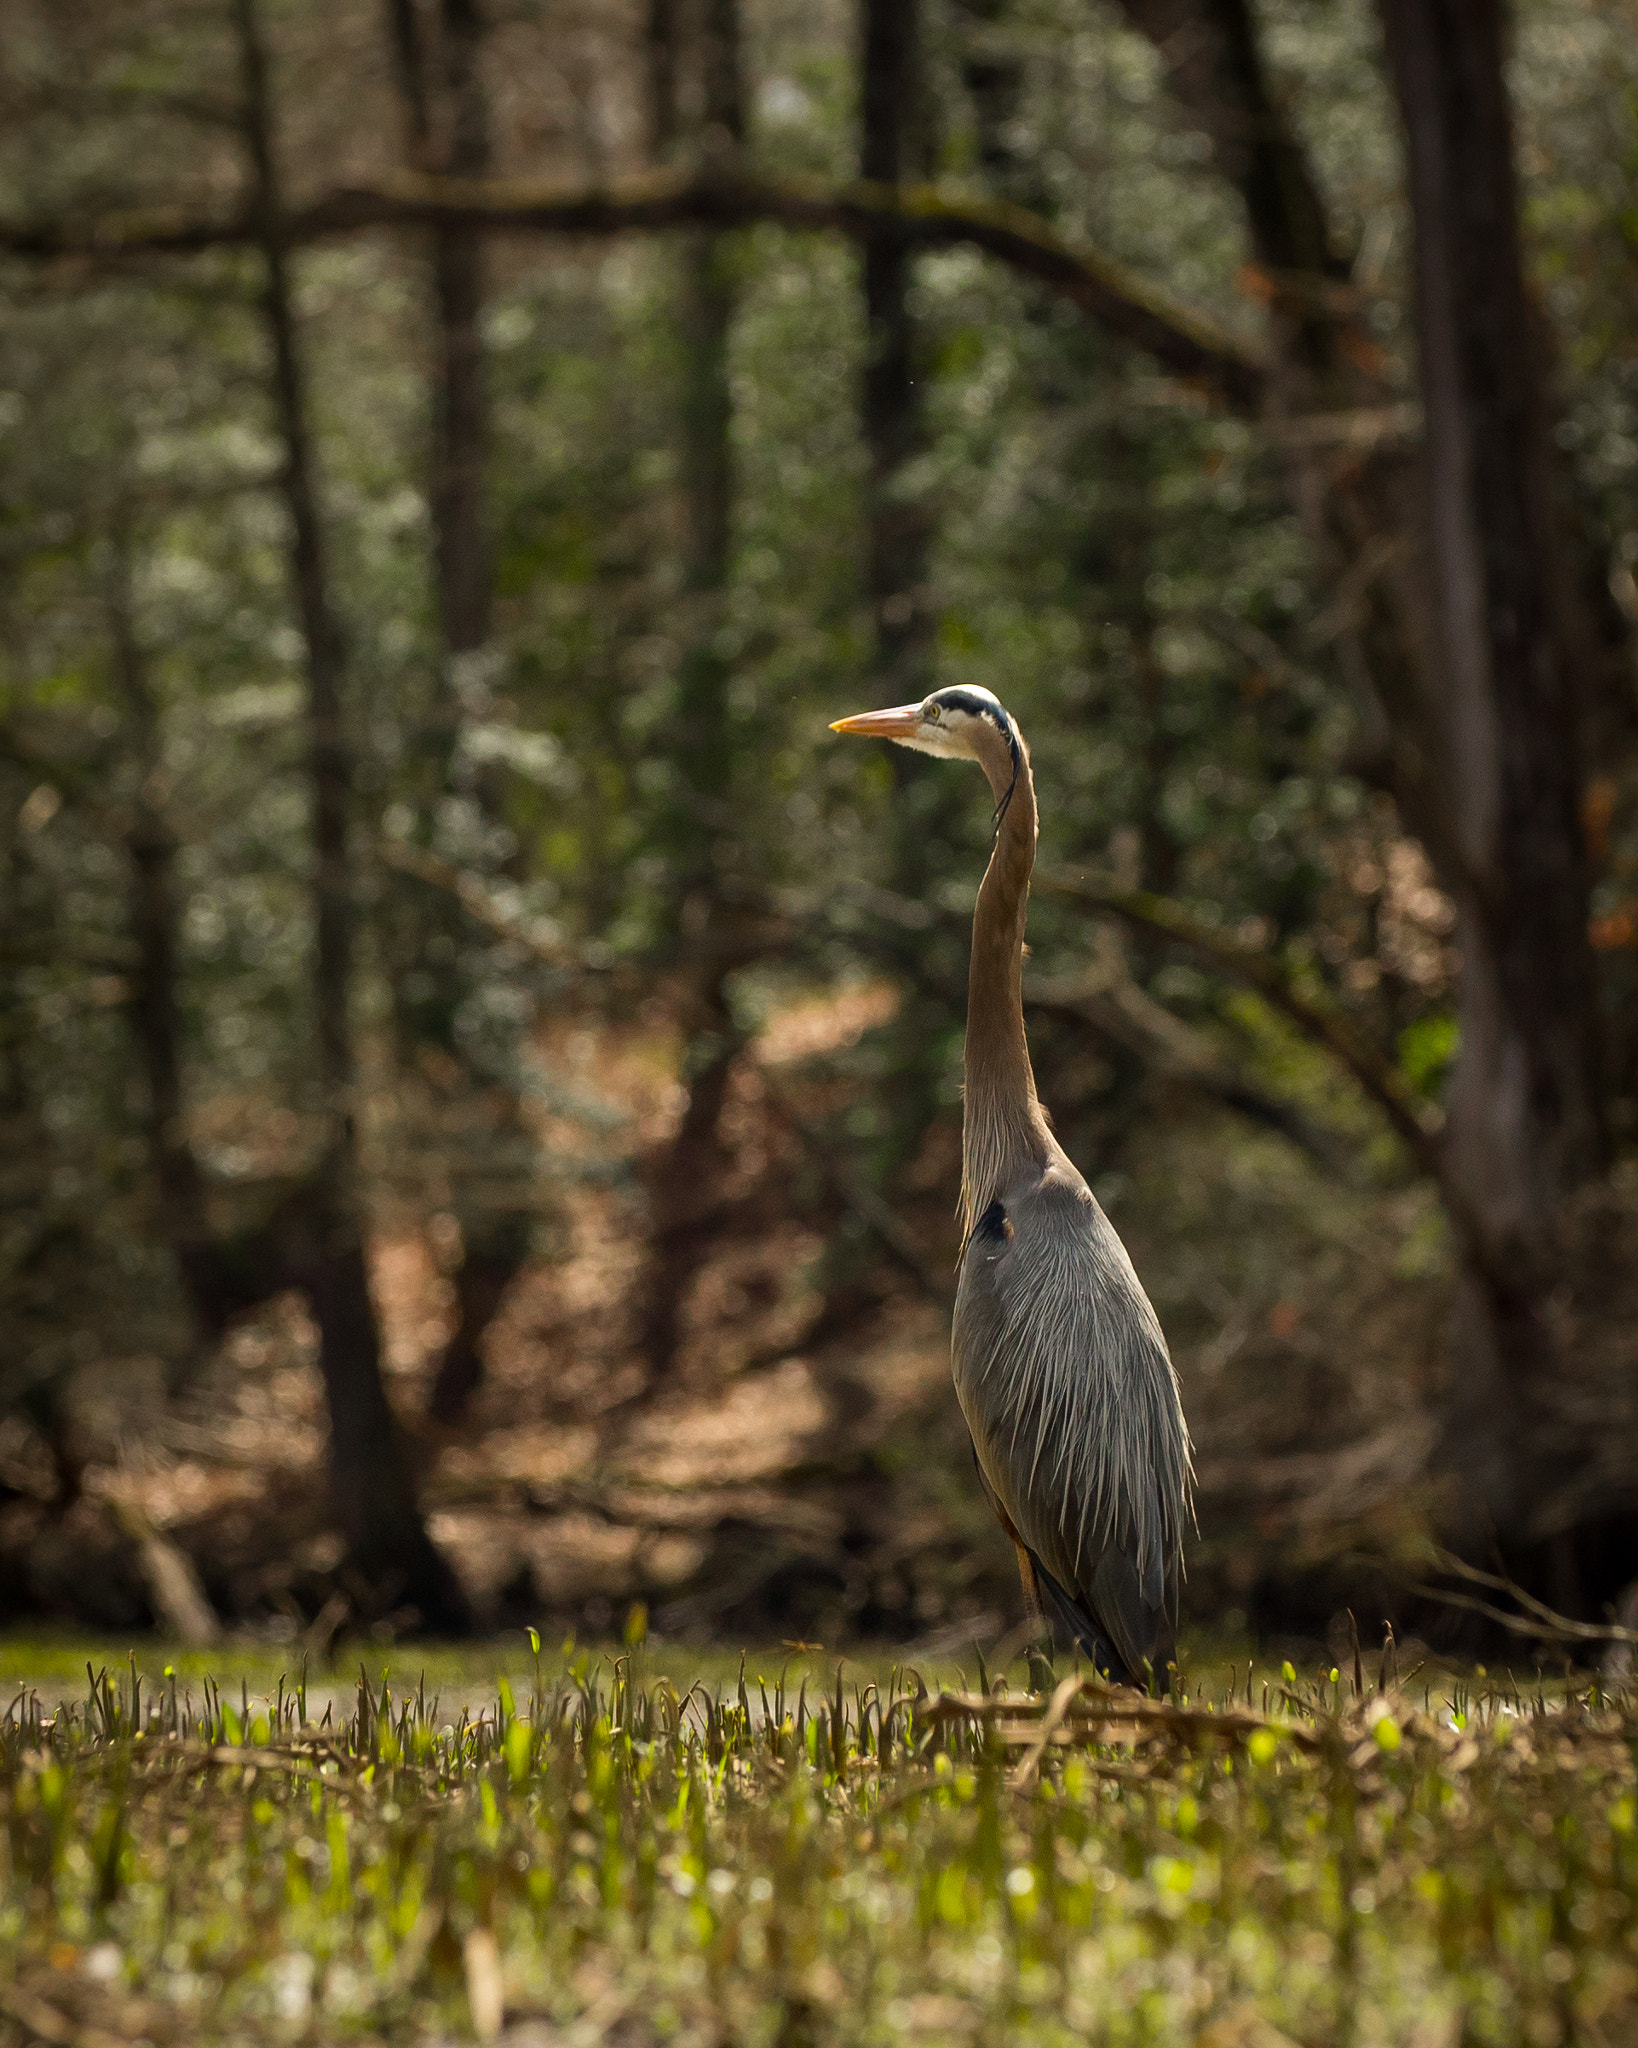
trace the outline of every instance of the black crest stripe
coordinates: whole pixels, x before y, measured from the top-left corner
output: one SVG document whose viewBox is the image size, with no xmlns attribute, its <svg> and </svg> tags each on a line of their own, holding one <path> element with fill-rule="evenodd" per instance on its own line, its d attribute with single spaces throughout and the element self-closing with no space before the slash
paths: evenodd
<svg viewBox="0 0 1638 2048">
<path fill-rule="evenodd" d="M 1012 779 L 1006 794 L 997 807 L 995 821 L 997 829 L 1005 816 L 1022 769 L 1022 753 L 1017 731 L 1010 716 L 998 701 L 961 686 L 951 686 L 933 693 L 930 700 L 946 710 L 960 710 L 969 716 L 986 718 L 1001 734 L 1007 743 L 1012 765 Z"/>
</svg>

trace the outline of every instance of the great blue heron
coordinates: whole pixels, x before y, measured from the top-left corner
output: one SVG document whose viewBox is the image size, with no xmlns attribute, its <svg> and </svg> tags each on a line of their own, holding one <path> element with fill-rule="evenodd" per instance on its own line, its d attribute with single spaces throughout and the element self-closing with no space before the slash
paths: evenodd
<svg viewBox="0 0 1638 2048">
<path fill-rule="evenodd" d="M 920 702 L 836 720 L 837 732 L 885 738 L 926 753 L 978 762 L 996 798 L 996 834 L 974 914 L 966 1028 L 961 1209 L 963 1236 L 953 1327 L 952 1373 L 987 1495 L 1015 1548 L 1030 1618 L 1045 1621 L 1042 1593 L 1080 1646 L 1110 1676 L 1138 1683 L 1163 1662 L 1192 1488 L 1190 1446 L 1174 1371 L 1157 1317 L 1116 1231 L 1055 1138 L 1037 1096 L 1024 1025 L 1022 967 L 1028 891 L 1037 845 L 1037 810 L 1029 756 L 1015 722 L 991 692 L 950 686 Z"/>
</svg>

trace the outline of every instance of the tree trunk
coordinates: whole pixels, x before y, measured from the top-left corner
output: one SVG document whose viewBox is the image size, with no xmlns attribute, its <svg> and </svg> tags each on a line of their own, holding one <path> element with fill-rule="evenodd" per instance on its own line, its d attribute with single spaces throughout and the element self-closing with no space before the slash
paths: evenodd
<svg viewBox="0 0 1638 2048">
<path fill-rule="evenodd" d="M 229 1317 L 217 1280 L 205 1210 L 204 1183 L 184 1127 L 178 984 L 178 921 L 174 876 L 177 841 L 157 796 L 162 765 L 157 712 L 132 612 L 128 542 L 122 533 L 113 540 L 107 607 L 116 674 L 128 722 L 137 786 L 125 842 L 132 876 L 128 912 L 138 962 L 132 980 L 131 1021 L 146 1080 L 149 1154 L 158 1188 L 162 1228 L 174 1254 L 193 1307 L 204 1327 L 219 1335 Z"/>
<path fill-rule="evenodd" d="M 1294 283 L 1317 277 L 1347 278 L 1350 265 L 1334 245 L 1322 199 L 1299 140 L 1270 88 L 1248 0 L 1121 0 L 1129 21 L 1155 44 L 1166 63 L 1173 92 L 1204 126 L 1224 174 L 1242 195 L 1258 257 L 1273 272 Z"/>
<path fill-rule="evenodd" d="M 1432 584 L 1426 702 L 1449 772 L 1450 830 L 1460 865 L 1444 878 L 1459 910 L 1462 1039 L 1449 1099 L 1448 1166 L 1489 1267 L 1515 1276 L 1514 1322 L 1472 1356 L 1450 1450 L 1481 1510 L 1501 1531 L 1514 1528 L 1529 1499 L 1518 1434 L 1527 1427 L 1531 1382 L 1551 1357 L 1533 1307 L 1548 1239 L 1565 1196 L 1597 1171 L 1603 1156 L 1595 977 L 1587 935 L 1588 872 L 1579 818 L 1581 717 L 1566 642 L 1561 562 L 1537 344 L 1522 275 L 1500 0 L 1381 0 L 1381 18 L 1404 131 L 1415 240 L 1415 298 L 1425 416 L 1424 511 Z"/>
<path fill-rule="evenodd" d="M 163 762 L 158 716 L 145 655 L 132 611 L 130 538 L 121 532 L 111 539 L 112 564 L 105 595 L 116 682 L 124 705 L 136 785 L 124 842 L 130 873 L 128 916 L 136 960 L 128 1015 L 145 1082 L 149 1158 L 157 1192 L 159 1227 L 173 1256 L 198 1329 L 211 1339 L 220 1338 L 235 1319 L 292 1285 L 286 1258 L 288 1219 L 306 1205 L 305 1190 L 292 1193 L 258 1224 L 234 1235 L 221 1232 L 210 1218 L 207 1185 L 186 1131 L 180 992 L 180 916 L 175 873 L 179 846 L 160 796 Z"/>
<path fill-rule="evenodd" d="M 862 257 L 866 333 L 860 420 L 868 452 L 864 578 L 871 632 L 868 696 L 876 705 L 919 701 L 935 684 L 934 616 L 928 578 L 934 519 L 915 470 L 927 447 L 916 322 L 910 305 L 916 254 L 904 238 L 887 227 L 865 238 Z M 925 173 L 926 137 L 922 128 L 922 0 L 861 0 L 859 20 L 860 107 L 859 166 L 862 178 L 889 186 L 910 182 Z M 882 1041 L 886 1069 L 885 1127 L 874 1168 L 877 1181 L 888 1187 L 921 1149 L 937 1110 L 941 1077 L 926 1051 L 950 1029 L 950 1012 L 917 975 Z M 896 893 L 919 903 L 947 865 L 966 797 L 938 765 L 902 749 L 889 749 L 894 788 L 891 875 Z M 834 1283 L 845 1291 L 854 1282 L 844 1269 Z"/>
<path fill-rule="evenodd" d="M 644 31 L 644 68 L 645 108 L 650 156 L 657 165 L 669 157 L 677 138 L 680 41 L 679 0 L 648 0 Z"/>
<path fill-rule="evenodd" d="M 685 250 L 684 313 L 686 364 L 682 430 L 686 639 L 679 665 L 676 719 L 678 787 L 671 830 L 678 923 L 703 956 L 684 998 L 682 1076 L 687 1098 L 677 1134 L 650 1167 L 650 1253 L 641 1289 L 640 1340 L 651 1375 L 661 1381 L 674 1367 L 683 1301 L 698 1261 L 720 1219 L 719 1185 L 728 1163 L 718 1135 L 731 1069 L 743 1046 L 725 994 L 735 954 L 725 939 L 717 849 L 730 808 L 732 751 L 727 699 L 732 667 L 720 648 L 733 532 L 734 474 L 728 350 L 736 302 L 727 238 L 705 231 L 691 237 Z M 702 152 L 708 162 L 730 163 L 744 140 L 738 0 L 704 0 L 697 45 L 703 119 Z M 658 60 L 651 31 L 651 61 L 668 84 L 653 86 L 654 151 L 663 149 L 665 109 L 675 104 L 675 59 Z"/>
<path fill-rule="evenodd" d="M 865 240 L 863 258 L 867 331 L 862 421 L 869 454 L 866 586 L 871 609 L 875 668 L 886 691 L 883 703 L 919 699 L 930 685 L 931 621 L 925 586 L 929 532 L 926 509 L 906 491 L 906 470 L 923 448 L 924 432 L 915 384 L 914 325 L 908 302 L 913 257 L 902 238 L 886 231 Z M 919 0 L 863 0 L 860 171 L 866 180 L 897 186 L 913 174 L 910 149 L 916 92 Z"/>
<path fill-rule="evenodd" d="M 1323 554 L 1358 587 L 1360 623 L 1344 644 L 1383 738 L 1375 769 L 1458 909 L 1460 1053 L 1439 1172 L 1461 1264 L 1444 1462 L 1461 1500 L 1446 1533 L 1475 1544 L 1528 1521 L 1531 1396 L 1553 1369 L 1541 1308 L 1549 1282 L 1544 1235 L 1564 1194 L 1596 1168 L 1602 1149 L 1592 968 L 1586 937 L 1586 875 L 1577 817 L 1577 719 L 1564 654 L 1567 641 L 1537 347 L 1523 289 L 1498 0 L 1379 0 L 1407 138 L 1427 428 L 1420 465 L 1388 451 L 1334 465 L 1298 457 L 1292 486 Z M 1162 51 L 1173 91 L 1205 130 L 1244 203 L 1253 249 L 1271 284 L 1280 363 L 1275 410 L 1299 413 L 1381 401 L 1357 366 L 1369 350 L 1327 294 L 1348 272 L 1299 142 L 1269 88 L 1248 0 L 1121 0 L 1127 15 Z"/>
<path fill-rule="evenodd" d="M 433 1139 L 442 1153 L 462 1241 L 451 1334 L 434 1374 L 428 1412 L 446 1426 L 464 1423 L 483 1380 L 483 1340 L 529 1250 L 530 1218 L 510 1196 L 516 1172 L 498 1157 L 530 1149 L 516 1091 L 494 1072 L 479 1072 L 456 1027 L 491 943 L 446 892 L 410 876 L 394 875 L 387 921 L 395 968 L 395 1011 L 402 1048 L 436 1103 Z M 498 791 L 458 764 L 464 707 L 483 695 L 482 659 L 491 636 L 493 578 L 486 498 L 488 413 L 481 319 L 486 285 L 483 239 L 447 228 L 432 235 L 432 261 L 437 347 L 429 460 L 429 496 L 444 660 L 425 744 L 421 837 L 431 844 L 439 804 L 454 795 L 476 800 L 491 815 L 499 811 Z M 487 100 L 480 68 L 483 24 L 476 0 L 440 0 L 437 81 L 430 76 L 431 55 L 414 0 L 389 0 L 388 24 L 411 164 L 464 178 L 483 178 L 491 169 Z M 486 1115 L 472 1100 L 480 1092 L 499 1100 L 498 1115 Z M 410 998 L 411 983 L 428 989 L 424 1001 Z"/>
<path fill-rule="evenodd" d="M 478 235 L 448 230 L 435 236 L 434 253 L 440 356 L 434 431 L 433 513 L 441 613 L 447 648 L 454 663 L 484 648 L 491 634 L 492 578 L 486 499 L 487 397 L 480 324 L 484 293 L 484 241 Z M 483 31 L 476 0 L 441 0 L 442 47 L 449 136 L 444 168 L 451 177 L 480 178 L 488 174 L 491 160 L 486 100 L 478 65 Z"/>
<path fill-rule="evenodd" d="M 361 1604 L 381 1612 L 411 1610 L 424 1628 L 459 1629 L 469 1621 L 464 1594 L 424 1530 L 411 1463 L 387 1398 L 381 1371 L 379 1334 L 368 1283 L 356 1130 L 356 1070 L 350 1020 L 353 920 L 347 838 L 352 769 L 342 714 L 342 649 L 329 594 L 326 556 L 316 499 L 305 390 L 283 235 L 266 63 L 253 0 L 235 0 L 245 96 L 245 137 L 265 268 L 263 311 L 271 351 L 275 415 L 284 450 L 283 486 L 290 525 L 292 587 L 306 648 L 309 766 L 314 842 L 314 1001 L 326 1146 L 292 1264 L 312 1304 L 330 1420 L 332 1494 Z"/>
</svg>

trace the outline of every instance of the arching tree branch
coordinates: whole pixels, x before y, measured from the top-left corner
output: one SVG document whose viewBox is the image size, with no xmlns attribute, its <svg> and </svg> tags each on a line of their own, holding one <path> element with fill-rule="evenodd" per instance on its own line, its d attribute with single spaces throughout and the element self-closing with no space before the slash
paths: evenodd
<svg viewBox="0 0 1638 2048">
<path fill-rule="evenodd" d="M 1256 992 L 1311 1040 L 1325 1048 L 1379 1107 L 1425 1172 L 1444 1182 L 1439 1139 L 1443 1126 L 1443 1112 L 1414 1091 L 1391 1062 L 1362 1039 L 1338 1010 L 1298 989 L 1274 959 L 1242 948 L 1191 916 L 1173 901 L 1142 890 L 1127 889 L 1113 881 L 1055 871 L 1037 872 L 1034 888 L 1089 903 L 1143 929 L 1169 937 Z"/>
<path fill-rule="evenodd" d="M 916 248 L 972 245 L 1054 292 L 1182 378 L 1236 409 L 1255 412 L 1262 401 L 1267 368 L 1257 353 L 1227 329 L 1093 246 L 1060 237 L 1027 208 L 948 195 L 932 185 L 894 186 L 863 181 L 835 187 L 813 181 L 660 171 L 587 187 L 526 180 L 458 180 L 406 173 L 330 192 L 286 212 L 281 228 L 286 248 L 376 228 L 445 226 L 486 233 L 538 233 L 587 238 L 692 225 L 731 228 L 767 222 L 798 230 L 840 232 L 860 241 L 890 229 Z M 36 259 L 80 258 L 106 262 L 157 255 L 185 256 L 257 243 L 260 231 L 253 211 L 201 217 L 173 208 L 148 208 L 78 219 L 0 220 L 0 253 Z"/>
</svg>

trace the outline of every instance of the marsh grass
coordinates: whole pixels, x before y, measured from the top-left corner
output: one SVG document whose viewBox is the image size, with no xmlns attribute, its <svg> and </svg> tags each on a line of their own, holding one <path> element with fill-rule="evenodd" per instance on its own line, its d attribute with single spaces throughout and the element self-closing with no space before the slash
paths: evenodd
<svg viewBox="0 0 1638 2048">
<path fill-rule="evenodd" d="M 975 2040 L 1248 2043 L 1618 2042 L 1638 2037 L 1634 1760 L 1638 1710 L 1627 1696 L 1489 1685 L 1403 1690 L 1356 1676 L 1249 1678 L 1152 1702 L 1071 1679 L 1046 1696 L 994 1686 L 928 1691 L 913 1672 L 875 1683 L 734 1680 L 680 1689 L 640 1660 L 572 1652 L 499 1687 L 481 1713 L 361 1675 L 350 1705 L 318 1707 L 299 1677 L 267 1691 L 99 1669 L 77 1701 L 49 1707 L 25 1688 L 0 1722 L 0 2017 L 15 2037 L 66 2043 L 494 2038 L 781 2044 Z"/>
</svg>

